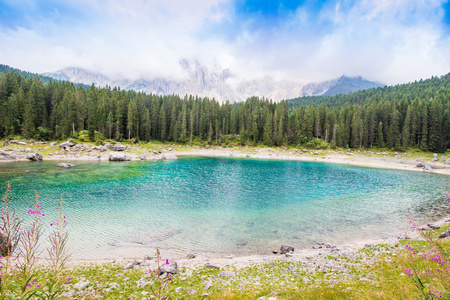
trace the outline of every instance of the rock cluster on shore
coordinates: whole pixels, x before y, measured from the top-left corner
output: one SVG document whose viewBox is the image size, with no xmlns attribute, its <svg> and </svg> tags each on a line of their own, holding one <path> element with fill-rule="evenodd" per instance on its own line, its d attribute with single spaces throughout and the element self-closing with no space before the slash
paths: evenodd
<svg viewBox="0 0 450 300">
<path fill-rule="evenodd" d="M 46 159 L 61 160 L 96 160 L 107 159 L 111 161 L 149 160 L 174 160 L 178 159 L 176 155 L 153 150 L 144 150 L 144 153 L 137 153 L 129 146 L 123 145 L 119 143 L 115 144 L 107 143 L 101 146 L 91 146 L 87 144 L 76 143 L 70 140 L 63 142 L 57 145 L 54 141 L 50 143 L 44 142 L 24 141 L 10 140 L 12 141 L 5 140 L 3 143 L 4 150 L 0 150 L 0 161 L 23 161 L 27 160 L 34 161 L 41 161 Z M 52 149 L 57 146 L 60 150 L 45 155 L 29 147 L 36 144 L 45 145 L 43 148 L 37 148 L 37 150 Z M 71 167 L 71 164 L 59 165 L 59 167 L 64 168 Z M 12 148 L 8 148 L 9 145 L 16 145 Z M 167 148 L 167 151 L 172 151 L 172 148 Z M 28 146 L 28 148 L 20 148 L 23 146 Z M 142 146 L 136 148 L 142 148 Z"/>
</svg>

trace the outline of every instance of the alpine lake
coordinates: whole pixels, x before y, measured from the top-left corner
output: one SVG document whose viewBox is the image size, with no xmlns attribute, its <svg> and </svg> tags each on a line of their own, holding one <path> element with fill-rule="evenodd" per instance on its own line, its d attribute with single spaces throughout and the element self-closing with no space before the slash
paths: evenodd
<svg viewBox="0 0 450 300">
<path fill-rule="evenodd" d="M 26 212 L 34 205 L 35 189 L 40 196 L 41 209 L 46 215 L 40 218 L 46 230 L 43 239 L 54 229 L 49 225 L 59 217 L 57 208 L 62 195 L 69 236 L 68 245 L 74 259 L 97 259 L 123 257 L 141 257 L 154 254 L 156 246 L 166 253 L 184 257 L 188 253 L 205 253 L 218 256 L 229 255 L 266 254 L 286 243 L 298 249 L 311 246 L 317 241 L 333 244 L 344 244 L 367 240 L 394 238 L 409 230 L 412 216 L 419 225 L 442 217 L 448 205 L 445 196 L 445 187 L 449 185 L 450 177 L 427 173 L 367 168 L 321 163 L 225 158 L 185 157 L 172 161 L 93 162 L 78 160 L 73 168 L 65 169 L 57 168 L 58 161 L 0 163 L 0 182 L 5 192 L 8 180 L 13 190 L 9 205 L 28 225 L 33 217 Z"/>
</svg>

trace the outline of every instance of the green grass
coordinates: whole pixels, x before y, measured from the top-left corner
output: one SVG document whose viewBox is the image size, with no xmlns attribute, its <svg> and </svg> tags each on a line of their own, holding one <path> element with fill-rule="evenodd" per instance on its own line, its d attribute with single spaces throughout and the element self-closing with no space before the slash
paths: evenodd
<svg viewBox="0 0 450 300">
<path fill-rule="evenodd" d="M 273 262 L 257 263 L 241 268 L 231 265 L 218 270 L 202 266 L 179 268 L 179 274 L 173 277 L 164 293 L 170 299 L 248 299 L 256 299 L 264 296 L 279 299 L 421 299 L 410 278 L 404 274 L 404 266 L 409 263 L 401 242 L 398 246 L 380 245 L 358 251 L 351 257 L 346 257 L 330 255 L 326 257 L 316 257 L 309 261 L 285 261 L 274 258 Z M 67 276 L 73 280 L 64 286 L 64 292 L 75 291 L 82 294 L 73 295 L 73 299 L 140 299 L 151 294 L 150 284 L 156 279 L 155 273 L 147 274 L 148 267 L 137 267 L 131 270 L 123 270 L 124 264 L 116 263 L 75 265 L 66 269 Z M 73 287 L 80 281 L 90 281 L 90 286 L 80 291 Z M 234 271 L 236 276 L 226 277 L 218 276 L 221 271 Z M 36 278 L 45 278 L 46 268 L 41 268 L 37 273 Z M 187 294 L 188 289 L 196 290 L 196 294 Z M 150 282 L 144 286 L 138 286 L 137 282 Z M 212 286 L 208 290 L 204 289 L 207 282 Z M 310 262 L 317 262 L 317 266 L 312 268 Z M 177 292 L 176 288 L 183 288 Z"/>
</svg>

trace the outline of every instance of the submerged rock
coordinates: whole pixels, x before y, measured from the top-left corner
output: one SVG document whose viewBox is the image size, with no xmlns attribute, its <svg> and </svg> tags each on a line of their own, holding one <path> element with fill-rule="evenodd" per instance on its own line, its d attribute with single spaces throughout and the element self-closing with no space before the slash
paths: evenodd
<svg viewBox="0 0 450 300">
<path fill-rule="evenodd" d="M 69 168 L 74 166 L 73 164 L 67 163 L 58 163 L 57 167 L 64 168 Z"/>
</svg>

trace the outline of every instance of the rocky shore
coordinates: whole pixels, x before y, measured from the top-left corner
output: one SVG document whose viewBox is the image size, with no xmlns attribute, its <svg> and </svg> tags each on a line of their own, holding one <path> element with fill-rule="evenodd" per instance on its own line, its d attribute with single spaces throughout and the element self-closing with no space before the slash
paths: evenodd
<svg viewBox="0 0 450 300">
<path fill-rule="evenodd" d="M 106 143 L 98 146 L 88 143 L 76 143 L 72 141 L 66 141 L 61 143 L 19 140 L 4 140 L 3 145 L 0 149 L 0 162 L 31 161 L 51 160 L 68 161 L 84 160 L 107 161 L 170 160 L 174 160 L 181 156 L 229 157 L 251 159 L 285 160 L 330 163 L 365 167 L 427 172 L 446 175 L 450 175 L 450 157 L 442 156 L 435 154 L 431 157 L 424 155 L 419 157 L 397 152 L 392 153 L 345 149 L 329 150 L 320 149 L 316 150 L 283 147 L 275 148 L 233 147 L 169 145 L 155 144 L 142 145 L 136 144 L 130 145 Z"/>
<path fill-rule="evenodd" d="M 137 160 L 174 160 L 178 159 L 176 155 L 170 153 L 171 149 L 157 150 L 145 149 L 141 146 L 129 146 L 118 143 L 114 144 L 107 143 L 101 146 L 97 146 L 86 143 L 76 143 L 72 141 L 68 141 L 57 144 L 56 142 L 39 142 L 29 141 L 5 140 L 0 151 L 0 161 L 6 162 L 23 161 L 61 160 L 65 161 L 82 160 L 126 161 Z M 70 164 L 60 164 L 59 167 L 66 168 L 74 166 Z"/>
</svg>

